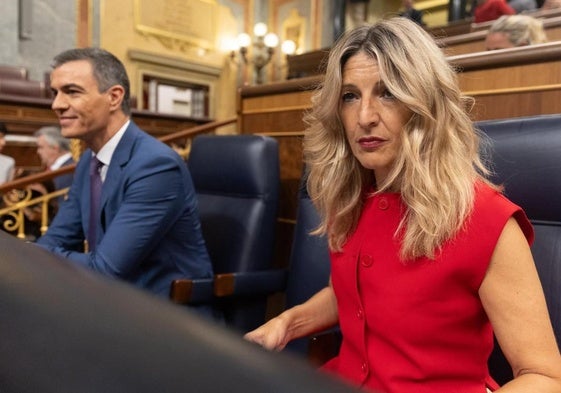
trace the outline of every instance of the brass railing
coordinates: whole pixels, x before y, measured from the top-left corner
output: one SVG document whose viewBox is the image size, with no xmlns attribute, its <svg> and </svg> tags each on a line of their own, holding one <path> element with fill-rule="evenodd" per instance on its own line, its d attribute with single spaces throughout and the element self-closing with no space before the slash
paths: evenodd
<svg viewBox="0 0 561 393">
<path fill-rule="evenodd" d="M 54 171 L 44 172 L 28 176 L 0 185 L 0 192 L 4 204 L 0 208 L 0 217 L 2 229 L 22 239 L 28 239 L 32 237 L 26 230 L 26 225 L 32 223 L 39 226 L 40 234 L 44 234 L 47 230 L 57 205 L 55 201 L 59 198 L 65 198 L 68 192 L 68 188 L 63 189 L 33 197 L 32 189 L 33 185 L 49 181 L 60 175 L 73 172 L 76 168 L 76 164 L 66 166 Z M 185 160 L 188 156 L 192 139 L 198 135 L 212 133 L 218 128 L 238 122 L 236 117 L 227 120 L 213 122 L 176 132 L 159 138 L 159 140 L 172 146 Z M 177 144 L 177 140 L 182 142 Z"/>
<path fill-rule="evenodd" d="M 0 216 L 3 220 L 2 225 L 5 230 L 16 235 L 19 239 L 30 239 L 29 234 L 25 232 L 26 226 L 26 218 L 31 222 L 37 223 L 37 216 L 39 216 L 40 234 L 44 234 L 48 228 L 50 220 L 49 209 L 52 205 L 52 201 L 56 198 L 67 196 L 68 188 L 62 189 L 33 198 L 31 190 L 28 188 L 23 190 L 13 189 L 4 196 L 12 194 L 10 198 L 4 198 L 5 204 L 8 199 L 15 199 L 18 201 L 0 210 Z"/>
</svg>

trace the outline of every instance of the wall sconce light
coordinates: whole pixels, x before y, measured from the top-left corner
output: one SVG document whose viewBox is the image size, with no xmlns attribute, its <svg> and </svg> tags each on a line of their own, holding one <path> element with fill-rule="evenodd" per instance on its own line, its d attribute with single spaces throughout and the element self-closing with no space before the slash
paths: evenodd
<svg viewBox="0 0 561 393">
<path fill-rule="evenodd" d="M 255 82 L 259 84 L 263 83 L 263 69 L 271 60 L 279 43 L 279 39 L 277 35 L 268 31 L 268 26 L 264 23 L 260 22 L 255 25 L 253 31 L 253 37 L 246 33 L 239 34 L 235 41 L 235 47 L 231 51 L 231 55 L 232 61 L 236 56 L 236 51 L 238 51 L 244 63 L 253 65 L 255 74 Z M 286 54 L 294 54 L 296 46 L 293 41 L 287 40 L 282 43 L 281 48 L 282 52 Z M 253 45 L 250 58 L 249 49 Z"/>
</svg>

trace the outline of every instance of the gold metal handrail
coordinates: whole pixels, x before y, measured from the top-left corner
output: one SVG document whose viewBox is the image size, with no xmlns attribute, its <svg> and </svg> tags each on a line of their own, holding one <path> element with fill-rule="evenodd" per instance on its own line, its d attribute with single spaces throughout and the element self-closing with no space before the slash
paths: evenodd
<svg viewBox="0 0 561 393">
<path fill-rule="evenodd" d="M 67 195 L 69 188 L 65 188 L 53 192 L 42 195 L 38 197 L 32 198 L 32 192 L 30 189 L 20 190 L 12 190 L 11 192 L 18 193 L 18 201 L 8 207 L 0 209 L 0 217 L 5 218 L 2 224 L 4 229 L 10 232 L 17 231 L 17 237 L 21 239 L 26 239 L 25 227 L 26 209 L 33 208 L 40 204 L 41 222 L 40 230 L 43 235 L 48 228 L 49 220 L 49 209 L 51 200 Z"/>
</svg>

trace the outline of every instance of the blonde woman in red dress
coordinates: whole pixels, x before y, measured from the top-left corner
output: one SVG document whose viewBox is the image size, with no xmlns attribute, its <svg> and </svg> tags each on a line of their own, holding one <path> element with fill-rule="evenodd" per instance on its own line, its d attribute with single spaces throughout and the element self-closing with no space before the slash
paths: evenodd
<svg viewBox="0 0 561 393">
<path fill-rule="evenodd" d="M 308 191 L 323 220 L 317 232 L 327 237 L 331 253 L 331 283 L 305 303 L 292 308 L 246 335 L 246 339 L 280 351 L 290 340 L 339 324 L 343 338 L 339 355 L 323 368 L 365 389 L 388 393 L 486 393 L 486 389 L 504 392 L 561 392 L 561 358 L 554 336 L 542 290 L 529 247 L 534 232 L 522 209 L 508 200 L 485 176 L 489 173 L 479 155 L 479 138 L 465 110 L 466 103 L 459 90 L 455 74 L 431 37 L 409 19 L 397 18 L 349 31 L 331 50 L 324 83 L 315 96 L 304 141 L 305 162 L 309 170 Z M 494 332 L 514 371 L 515 378 L 500 389 L 488 373 L 487 361 L 493 347 Z"/>
</svg>

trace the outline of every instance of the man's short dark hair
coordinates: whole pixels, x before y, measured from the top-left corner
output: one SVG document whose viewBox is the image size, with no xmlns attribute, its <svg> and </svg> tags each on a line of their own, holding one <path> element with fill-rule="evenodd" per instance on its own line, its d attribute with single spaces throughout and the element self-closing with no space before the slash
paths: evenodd
<svg viewBox="0 0 561 393">
<path fill-rule="evenodd" d="M 64 64 L 72 61 L 87 60 L 92 66 L 93 74 L 98 84 L 99 91 L 104 92 L 114 85 L 119 85 L 123 87 L 125 93 L 121 108 L 125 114 L 130 115 L 130 83 L 124 66 L 120 60 L 111 53 L 103 49 L 90 47 L 91 48 L 77 48 L 64 51 L 55 56 L 51 67 L 55 69 Z"/>
</svg>

